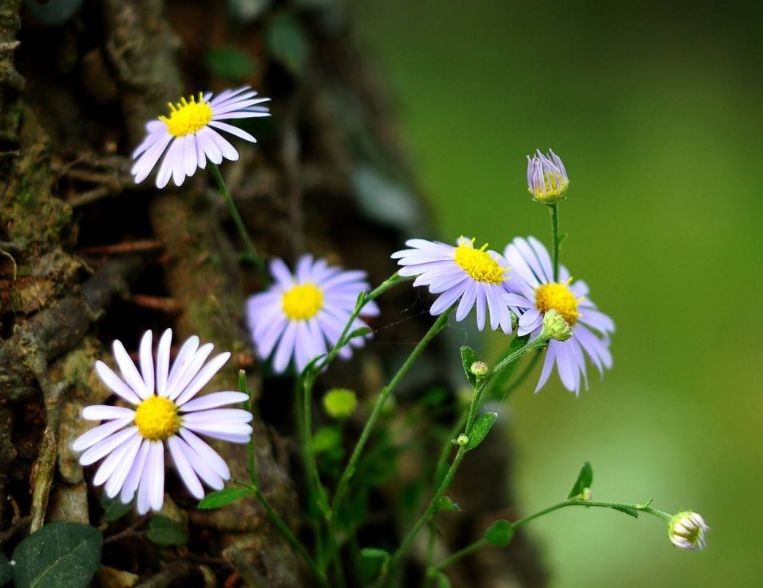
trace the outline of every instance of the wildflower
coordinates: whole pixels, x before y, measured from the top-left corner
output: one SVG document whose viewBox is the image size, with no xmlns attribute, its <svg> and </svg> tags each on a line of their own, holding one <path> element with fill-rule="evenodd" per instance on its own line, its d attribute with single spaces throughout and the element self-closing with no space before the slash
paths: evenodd
<svg viewBox="0 0 763 588">
<path fill-rule="evenodd" d="M 551 204 L 562 198 L 569 185 L 569 180 L 563 162 L 553 151 L 549 150 L 549 155 L 545 155 L 538 149 L 533 157 L 527 156 L 528 164 L 527 172 L 528 190 L 537 201 L 547 204 Z"/>
<path fill-rule="evenodd" d="M 581 375 L 587 388 L 587 376 L 584 351 L 600 372 L 612 366 L 612 357 L 609 350 L 609 336 L 615 329 L 612 319 L 596 309 L 595 305 L 586 297 L 590 289 L 584 281 L 573 282 L 566 267 L 559 266 L 559 281 L 554 280 L 552 264 L 548 251 L 536 238 L 517 238 L 506 247 L 505 254 L 513 269 L 512 292 L 503 298 L 519 316 L 517 335 L 528 335 L 532 341 L 541 335 L 545 316 L 552 310 L 556 311 L 572 329 L 572 336 L 566 341 L 550 340 L 548 349 L 536 392 L 545 384 L 555 363 L 563 385 L 570 391 L 579 392 Z"/>
<path fill-rule="evenodd" d="M 132 158 L 137 160 L 131 170 L 135 183 L 140 183 L 149 175 L 163 154 L 165 154 L 156 178 L 156 186 L 163 189 L 171 178 L 178 187 L 199 168 L 205 169 L 207 159 L 215 164 L 221 163 L 223 158 L 235 161 L 239 158 L 238 151 L 217 131 L 223 131 L 253 143 L 257 141 L 250 133 L 222 121 L 226 120 L 269 116 L 268 108 L 260 105 L 270 98 L 257 98 L 257 93 L 246 86 L 233 90 L 227 90 L 214 97 L 211 92 L 185 98 L 173 105 L 169 103 L 169 115 L 160 117 L 147 123 L 146 128 L 148 134 L 141 144 L 133 151 Z"/>
<path fill-rule="evenodd" d="M 168 449 L 178 472 L 189 492 L 199 500 L 205 495 L 200 479 L 215 490 L 222 489 L 231 472 L 224 461 L 198 434 L 235 443 L 248 443 L 252 432 L 250 411 L 220 407 L 245 401 L 247 394 L 231 391 L 217 392 L 194 398 L 230 357 L 230 353 L 221 353 L 205 363 L 213 348 L 212 344 L 199 345 L 199 337 L 191 336 L 182 346 L 172 366 L 170 362 L 171 330 L 167 329 L 160 339 L 155 362 L 152 351 L 152 331 L 147 331 L 141 340 L 139 356 L 139 372 L 120 341 L 113 341 L 113 351 L 121 377 L 99 360 L 94 367 L 104 384 L 133 407 L 90 405 L 83 410 L 84 419 L 107 421 L 87 432 L 74 441 L 72 449 L 83 452 L 79 460 L 84 467 L 103 459 L 94 477 L 94 485 L 105 485 L 105 493 L 111 498 L 118 496 L 123 503 L 131 502 L 137 491 L 137 509 L 140 514 L 161 509 L 164 497 L 164 474 L 165 444 Z"/>
<path fill-rule="evenodd" d="M 682 511 L 673 516 L 668 525 L 668 532 L 669 538 L 672 544 L 679 548 L 687 550 L 700 551 L 704 549 L 706 545 L 705 533 L 711 528 L 705 522 L 702 516 L 697 513 L 689 511 Z"/>
<path fill-rule="evenodd" d="M 345 326 L 351 315 L 360 292 L 370 290 L 364 271 L 348 271 L 329 265 L 324 259 L 314 260 L 309 254 L 299 258 L 294 275 L 282 260 L 274 258 L 269 267 L 275 283 L 266 291 L 251 296 L 246 303 L 247 320 L 258 355 L 263 359 L 268 358 L 274 350 L 273 369 L 279 373 L 284 372 L 293 358 L 299 371 L 303 370 L 312 359 L 326 352 L 337 343 Z M 346 359 L 352 355 L 351 346 L 359 347 L 364 344 L 364 337 L 355 337 L 339 351 L 339 356 Z M 377 316 L 380 311 L 374 302 L 364 305 L 361 317 Z M 350 332 L 367 325 L 357 317 L 350 328 Z"/>
<path fill-rule="evenodd" d="M 401 250 L 392 255 L 402 267 L 398 273 L 402 276 L 417 276 L 413 286 L 428 286 L 430 293 L 439 294 L 429 311 L 433 315 L 439 315 L 460 300 L 456 313 L 456 321 L 462 321 L 476 305 L 477 326 L 481 331 L 485 325 L 486 308 L 489 313 L 491 329 L 496 330 L 499 326 L 507 335 L 512 329 L 511 311 L 501 297 L 509 292 L 508 283 L 509 265 L 504 257 L 484 246 L 478 249 L 474 248 L 474 239 L 459 237 L 456 247 L 441 242 L 413 239 L 405 242 L 411 249 Z"/>
</svg>

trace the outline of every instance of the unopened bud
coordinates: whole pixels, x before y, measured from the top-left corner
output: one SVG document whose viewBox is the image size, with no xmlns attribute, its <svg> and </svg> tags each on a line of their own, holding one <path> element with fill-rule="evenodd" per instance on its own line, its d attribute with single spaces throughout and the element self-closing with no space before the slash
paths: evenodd
<svg viewBox="0 0 763 588">
<path fill-rule="evenodd" d="M 552 308 L 545 313 L 543 320 L 543 327 L 542 336 L 548 339 L 553 339 L 559 341 L 567 341 L 572 335 L 572 328 L 570 325 L 558 311 Z"/>
<path fill-rule="evenodd" d="M 469 442 L 469 438 L 468 436 L 464 434 L 460 434 L 456 440 L 456 444 L 460 446 L 461 447 L 465 447 Z"/>
<path fill-rule="evenodd" d="M 673 545 L 681 549 L 697 551 L 704 550 L 706 543 L 705 533 L 711 528 L 705 522 L 702 516 L 697 513 L 689 511 L 682 511 L 673 516 L 668 525 L 668 535 L 670 540 Z"/>
<path fill-rule="evenodd" d="M 475 376 L 479 378 L 486 376 L 489 372 L 489 367 L 487 363 L 482 361 L 476 361 L 471 364 L 470 368 L 470 372 Z"/>
<path fill-rule="evenodd" d="M 537 201 L 547 204 L 552 204 L 562 198 L 569 185 L 569 180 L 564 165 L 559 157 L 551 150 L 547 156 L 538 149 L 533 157 L 528 156 L 527 178 L 529 191 Z"/>
</svg>

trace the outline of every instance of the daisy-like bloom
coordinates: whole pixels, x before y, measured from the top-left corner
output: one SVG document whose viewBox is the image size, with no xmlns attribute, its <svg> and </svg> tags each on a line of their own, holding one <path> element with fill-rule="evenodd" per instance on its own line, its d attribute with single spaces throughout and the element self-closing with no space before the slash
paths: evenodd
<svg viewBox="0 0 763 588">
<path fill-rule="evenodd" d="M 250 133 L 223 121 L 227 120 L 269 116 L 268 108 L 260 105 L 270 98 L 257 97 L 257 93 L 245 86 L 234 90 L 227 90 L 214 97 L 211 92 L 181 99 L 177 104 L 168 103 L 170 113 L 146 124 L 147 136 L 131 155 L 136 160 L 131 170 L 135 183 L 140 183 L 150 174 L 163 154 L 165 154 L 156 177 L 156 187 L 161 188 L 167 186 L 170 176 L 178 187 L 199 168 L 205 169 L 207 160 L 219 165 L 223 158 L 236 161 L 240 155 L 219 130 L 253 143 L 257 141 Z"/>
<path fill-rule="evenodd" d="M 151 330 L 145 333 L 140 344 L 139 371 L 119 341 L 113 341 L 113 352 L 121 377 L 100 360 L 94 366 L 103 383 L 132 407 L 97 405 L 88 406 L 83 411 L 84 419 L 105 421 L 75 440 L 72 449 L 83 452 L 79 460 L 84 467 L 103 459 L 94 477 L 94 485 L 105 485 L 106 496 L 117 497 L 125 504 L 131 502 L 137 491 L 137 509 L 140 514 L 161 509 L 164 497 L 165 445 L 168 449 L 176 469 L 188 490 L 197 499 L 203 498 L 205 493 L 200 480 L 215 490 L 222 489 L 230 474 L 229 468 L 219 454 L 197 435 L 201 435 L 235 443 L 247 443 L 252 435 L 251 412 L 241 409 L 220 407 L 245 401 L 248 395 L 235 391 L 224 391 L 195 397 L 230 357 L 230 352 L 221 353 L 205 363 L 213 348 L 212 344 L 199 345 L 199 337 L 191 336 L 182 346 L 172 366 L 169 361 L 172 332 L 168 328 L 161 337 L 154 362 Z"/>
<path fill-rule="evenodd" d="M 269 266 L 274 283 L 267 291 L 251 296 L 246 303 L 247 320 L 258 357 L 267 359 L 275 349 L 272 368 L 278 373 L 285 372 L 293 358 L 300 373 L 314 357 L 325 353 L 337 343 L 353 311 L 360 291 L 370 291 L 365 272 L 357 270 L 349 271 L 330 265 L 323 259 L 314 260 L 309 254 L 299 258 L 294 275 L 280 258 L 272 260 Z M 339 350 L 339 356 L 347 360 L 352 354 L 351 347 L 361 347 L 364 343 L 364 337 L 356 337 Z M 371 317 L 379 314 L 378 306 L 371 301 L 362 310 L 360 317 Z M 360 318 L 355 318 L 349 332 L 367 326 Z"/>
<path fill-rule="evenodd" d="M 508 335 L 512 329 L 511 312 L 502 297 L 509 292 L 509 265 L 505 258 L 485 245 L 479 249 L 474 247 L 474 240 L 460 236 L 455 247 L 442 242 L 414 239 L 405 242 L 410 249 L 398 251 L 391 256 L 402 266 L 398 273 L 402 276 L 416 276 L 413 286 L 427 286 L 431 294 L 439 294 L 429 312 L 436 317 L 459 301 L 456 316 L 457 321 L 463 320 L 476 305 L 477 328 L 483 330 L 486 320 L 486 310 L 489 315 L 491 328 L 495 331 L 499 327 Z"/>
<path fill-rule="evenodd" d="M 543 244 L 533 237 L 526 239 L 516 238 L 506 247 L 505 256 L 512 267 L 513 277 L 511 284 L 512 292 L 504 297 L 507 304 L 519 315 L 518 332 L 520 336 L 530 334 L 530 340 L 534 340 L 542 334 L 545 315 L 553 309 L 572 327 L 572 335 L 566 340 L 550 340 L 536 393 L 546 382 L 555 364 L 562 382 L 569 391 L 579 392 L 582 378 L 587 388 L 587 376 L 584 350 L 600 372 L 612 366 L 612 358 L 609 348 L 609 336 L 615 329 L 612 319 L 599 311 L 587 297 L 589 289 L 586 283 L 580 280 L 573 282 L 566 267 L 560 264 L 558 280 L 554 279 L 551 257 Z"/>
<path fill-rule="evenodd" d="M 533 157 L 527 156 L 528 163 L 527 174 L 528 190 L 536 200 L 547 204 L 551 204 L 559 200 L 568 189 L 569 181 L 563 162 L 553 151 L 549 150 L 549 155 L 545 155 L 538 149 Z"/>
<path fill-rule="evenodd" d="M 706 545 L 706 533 L 711 529 L 704 520 L 702 516 L 697 513 L 689 511 L 682 511 L 673 516 L 668 525 L 668 533 L 671 543 L 677 547 L 685 550 L 700 551 L 704 549 Z"/>
</svg>

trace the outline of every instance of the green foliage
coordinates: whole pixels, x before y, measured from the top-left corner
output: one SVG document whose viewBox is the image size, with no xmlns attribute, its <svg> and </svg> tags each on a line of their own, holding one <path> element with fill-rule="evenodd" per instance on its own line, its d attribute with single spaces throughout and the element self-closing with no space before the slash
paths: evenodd
<svg viewBox="0 0 763 588">
<path fill-rule="evenodd" d="M 341 432 L 338 427 L 327 427 L 329 426 L 318 429 L 313 436 L 313 447 L 316 454 L 327 453 L 339 450 L 341 453 L 341 441 L 342 439 Z"/>
<path fill-rule="evenodd" d="M 513 524 L 506 520 L 500 519 L 493 522 L 484 534 L 484 539 L 489 543 L 493 545 L 502 547 L 508 545 L 512 539 L 514 534 Z"/>
<path fill-rule="evenodd" d="M 461 359 L 463 368 L 468 381 L 473 388 L 476 388 L 477 384 L 477 377 L 472 373 L 471 368 L 472 364 L 480 360 L 476 352 L 471 347 L 465 346 L 461 346 L 460 351 Z"/>
<path fill-rule="evenodd" d="M 13 570 L 8 561 L 6 557 L 0 552 L 0 586 L 4 586 L 10 582 L 13 577 Z"/>
<path fill-rule="evenodd" d="M 498 416 L 496 412 L 487 412 L 479 415 L 475 421 L 469 433 L 469 440 L 466 446 L 466 450 L 471 450 L 479 446 L 483 441 L 493 426 Z"/>
<path fill-rule="evenodd" d="M 521 359 L 511 364 L 500 372 L 491 377 L 489 384 L 486 391 L 487 398 L 502 398 L 506 392 L 509 381 L 522 361 Z M 497 363 L 520 349 L 526 345 L 529 336 L 525 336 L 521 337 L 517 336 L 511 342 L 507 350 L 501 357 Z"/>
<path fill-rule="evenodd" d="M 208 50 L 204 56 L 204 63 L 208 70 L 215 75 L 234 82 L 242 82 L 251 78 L 255 72 L 256 68 L 255 62 L 250 55 L 243 51 L 232 47 L 220 47 Z"/>
<path fill-rule="evenodd" d="M 309 45 L 299 21 L 293 16 L 285 12 L 274 17 L 268 25 L 265 34 L 265 39 L 267 47 L 274 58 L 295 75 L 301 74 L 306 65 L 309 53 Z"/>
<path fill-rule="evenodd" d="M 573 498 L 581 496 L 586 488 L 591 488 L 593 481 L 593 472 L 591 464 L 589 462 L 585 462 L 581 469 L 577 478 L 567 498 Z"/>
<path fill-rule="evenodd" d="M 227 487 L 221 490 L 212 492 L 204 497 L 198 504 L 198 508 L 202 510 L 209 510 L 223 507 L 233 503 L 247 496 L 251 495 L 251 491 L 247 488 L 239 487 Z"/>
<path fill-rule="evenodd" d="M 108 498 L 104 492 L 101 497 L 101 504 L 104 509 L 104 513 L 103 517 L 105 521 L 109 523 L 114 522 L 129 514 L 132 510 L 132 503 L 125 504 L 120 501 L 121 500 Z"/>
<path fill-rule="evenodd" d="M 437 504 L 437 510 L 440 511 L 453 512 L 457 512 L 461 510 L 461 507 L 451 498 L 447 496 L 442 496 L 439 500 Z"/>
<path fill-rule="evenodd" d="M 160 546 L 175 546 L 187 544 L 188 536 L 184 528 L 177 522 L 163 515 L 156 515 L 150 521 L 146 536 L 150 541 Z"/>
<path fill-rule="evenodd" d="M 16 547 L 12 558 L 15 562 L 13 569 L 15 588 L 87 588 L 100 564 L 103 539 L 100 531 L 88 525 L 55 522 L 44 526 L 26 538 Z"/>
<path fill-rule="evenodd" d="M 618 505 L 614 505 L 610 508 L 624 513 L 637 519 L 640 513 L 635 509 L 629 507 Z"/>
<path fill-rule="evenodd" d="M 335 388 L 328 391 L 324 396 L 322 400 L 325 412 L 330 416 L 336 419 L 345 419 L 352 415 L 357 406 L 357 397 L 354 391 L 342 388 Z"/>
<path fill-rule="evenodd" d="M 451 588 L 451 583 L 447 575 L 442 571 L 438 569 L 432 568 L 430 571 L 430 576 L 434 579 L 436 584 L 436 588 Z"/>
</svg>

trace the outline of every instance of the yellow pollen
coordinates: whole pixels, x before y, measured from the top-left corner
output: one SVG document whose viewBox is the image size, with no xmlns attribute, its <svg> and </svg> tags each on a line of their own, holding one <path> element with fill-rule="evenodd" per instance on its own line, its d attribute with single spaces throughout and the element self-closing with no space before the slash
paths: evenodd
<svg viewBox="0 0 763 588">
<path fill-rule="evenodd" d="M 168 439 L 178 432 L 182 421 L 178 414 L 176 405 L 168 398 L 156 396 L 151 396 L 139 404 L 135 414 L 135 423 L 141 436 L 145 439 L 153 441 L 162 441 Z"/>
<path fill-rule="evenodd" d="M 493 259 L 486 250 L 487 244 L 478 250 L 473 247 L 474 239 L 468 242 L 463 241 L 456 247 L 454 257 L 456 262 L 470 277 L 476 281 L 495 284 L 499 284 L 503 283 L 505 274 L 508 270 L 504 268 Z"/>
<path fill-rule="evenodd" d="M 580 299 L 576 299 L 569 287 L 570 278 L 566 283 L 551 283 L 543 284 L 536 288 L 535 293 L 535 304 L 537 309 L 543 313 L 551 309 L 555 309 L 565 320 L 570 326 L 574 326 L 577 320 L 581 315 L 578 311 L 578 303 Z"/>
<path fill-rule="evenodd" d="M 167 103 L 170 110 L 169 117 L 165 116 L 158 117 L 166 126 L 170 134 L 176 137 L 182 137 L 186 135 L 194 133 L 205 127 L 211 121 L 213 114 L 212 110 L 209 104 L 204 101 L 201 91 L 198 97 L 198 103 L 193 95 L 190 97 L 190 101 L 183 98 L 177 104 Z"/>
<path fill-rule="evenodd" d="M 555 199 L 562 195 L 567 189 L 569 185 L 569 180 L 565 180 L 561 174 L 549 172 L 543 174 L 543 185 L 537 185 L 530 191 L 536 199 L 543 201 L 544 200 Z"/>
<path fill-rule="evenodd" d="M 323 303 L 323 296 L 322 292 L 315 284 L 308 283 L 296 285 L 282 295 L 282 304 L 284 312 L 290 320 L 308 320 L 314 317 L 321 310 Z"/>
</svg>

